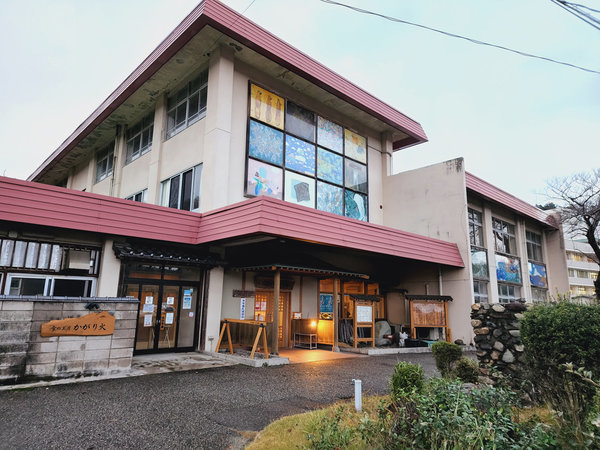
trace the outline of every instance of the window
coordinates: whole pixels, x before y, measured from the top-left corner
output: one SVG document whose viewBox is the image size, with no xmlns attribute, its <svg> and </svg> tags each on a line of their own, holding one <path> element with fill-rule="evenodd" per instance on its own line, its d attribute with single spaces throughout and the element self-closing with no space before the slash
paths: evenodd
<svg viewBox="0 0 600 450">
<path fill-rule="evenodd" d="M 571 277 L 576 277 L 576 271 L 573 269 L 568 269 L 568 276 Z"/>
<path fill-rule="evenodd" d="M 479 281 L 474 281 L 473 285 L 474 289 L 474 303 L 488 303 L 488 294 L 487 283 Z"/>
<path fill-rule="evenodd" d="M 146 201 L 146 197 L 147 189 L 145 189 L 132 195 L 126 198 L 126 200 L 130 200 L 138 202 L 141 202 L 145 203 Z"/>
<path fill-rule="evenodd" d="M 173 208 L 192 211 L 198 210 L 200 206 L 200 191 L 202 168 L 202 163 L 186 171 L 176 175 L 167 180 L 163 181 L 161 185 L 161 205 Z"/>
<path fill-rule="evenodd" d="M 498 287 L 499 303 L 509 303 L 515 301 L 520 300 L 520 287 L 518 286 L 511 285 L 500 283 L 498 283 Z"/>
<path fill-rule="evenodd" d="M 113 173 L 114 147 L 114 142 L 97 153 L 96 160 L 96 182 L 102 181 Z"/>
<path fill-rule="evenodd" d="M 502 253 L 515 255 L 517 254 L 514 225 L 508 223 L 500 219 L 492 218 L 493 226 L 493 230 L 495 245 L 495 250 Z"/>
<path fill-rule="evenodd" d="M 287 99 L 250 82 L 249 91 L 249 112 L 247 132 L 247 149 L 245 189 L 245 196 L 265 195 L 326 212 L 368 222 L 368 145 L 367 138 Z"/>
<path fill-rule="evenodd" d="M 591 279 L 595 281 L 598 277 L 598 273 L 596 272 L 590 272 L 589 274 Z"/>
<path fill-rule="evenodd" d="M 95 278 L 89 277 L 61 277 L 46 275 L 18 274 L 8 274 L 7 283 L 5 290 L 6 295 L 20 295 L 29 296 L 33 295 L 48 296 L 75 297 L 91 297 L 95 292 Z"/>
<path fill-rule="evenodd" d="M 547 290 L 543 289 L 533 288 L 533 286 L 531 290 L 532 296 L 532 301 L 535 302 L 543 302 L 547 300 Z"/>
<path fill-rule="evenodd" d="M 152 144 L 153 125 L 154 117 L 154 112 L 152 112 L 134 126 L 129 129 L 126 136 L 127 142 L 127 148 L 125 164 L 127 164 L 133 161 L 149 151 L 150 151 Z"/>
<path fill-rule="evenodd" d="M 541 235 L 530 231 L 526 231 L 526 239 L 527 251 L 528 259 L 531 260 L 541 262 L 543 261 L 542 250 L 542 239 Z"/>
<path fill-rule="evenodd" d="M 198 76 L 188 83 L 181 89 L 169 98 L 167 102 L 167 125 L 166 138 L 168 139 L 173 136 L 182 131 L 206 115 L 207 95 L 208 70 L 205 70 Z"/>
<path fill-rule="evenodd" d="M 483 234 L 482 220 L 482 216 L 481 212 L 468 208 L 469 233 L 471 246 L 484 247 Z"/>
</svg>

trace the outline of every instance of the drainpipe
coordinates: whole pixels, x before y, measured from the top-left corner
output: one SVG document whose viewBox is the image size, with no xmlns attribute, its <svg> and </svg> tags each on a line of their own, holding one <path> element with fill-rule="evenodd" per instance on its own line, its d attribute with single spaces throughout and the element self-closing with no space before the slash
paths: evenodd
<svg viewBox="0 0 600 450">
<path fill-rule="evenodd" d="M 279 307 L 280 285 L 280 270 L 278 267 L 275 272 L 274 279 L 274 288 L 273 311 L 272 331 L 271 348 L 271 353 L 276 356 L 278 356 L 279 325 Z"/>
<path fill-rule="evenodd" d="M 439 295 L 443 295 L 442 276 L 442 270 L 441 266 L 438 266 L 438 279 Z"/>
</svg>

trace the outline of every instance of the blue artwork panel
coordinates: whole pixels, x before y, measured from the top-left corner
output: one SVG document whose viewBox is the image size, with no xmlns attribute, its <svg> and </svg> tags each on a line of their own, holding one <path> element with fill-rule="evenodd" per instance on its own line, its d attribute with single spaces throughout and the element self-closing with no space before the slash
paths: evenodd
<svg viewBox="0 0 600 450">
<path fill-rule="evenodd" d="M 317 176 L 324 180 L 341 185 L 343 182 L 343 157 L 339 155 L 320 148 L 317 148 Z"/>
<path fill-rule="evenodd" d="M 367 221 L 367 196 L 357 193 L 346 190 L 344 194 L 345 202 L 345 216 L 351 218 L 363 221 Z"/>
<path fill-rule="evenodd" d="M 278 165 L 283 165 L 283 133 L 279 131 L 259 123 L 251 120 L 249 134 L 249 155 L 256 158 Z"/>
<path fill-rule="evenodd" d="M 252 159 L 248 159 L 248 168 L 247 175 L 246 194 L 253 196 L 265 195 L 275 198 L 282 199 L 283 189 L 283 169 Z"/>
<path fill-rule="evenodd" d="M 319 116 L 317 123 L 317 143 L 321 146 L 342 154 L 344 140 L 343 129 L 342 127 L 326 119 Z"/>
<path fill-rule="evenodd" d="M 517 258 L 512 258 L 505 256 L 496 254 L 497 279 L 500 281 L 515 283 L 521 283 L 521 275 L 520 260 Z"/>
<path fill-rule="evenodd" d="M 333 313 L 333 295 L 331 294 L 320 294 L 319 299 L 319 309 L 320 313 Z"/>
<path fill-rule="evenodd" d="M 343 189 L 339 187 L 319 181 L 317 183 L 317 209 L 328 212 L 340 215 L 344 215 L 343 210 Z"/>
<path fill-rule="evenodd" d="M 483 279 L 488 279 L 489 277 L 487 259 L 487 254 L 485 250 L 471 249 L 472 268 L 473 276 L 474 278 Z"/>
<path fill-rule="evenodd" d="M 545 265 L 537 264 L 530 262 L 528 264 L 530 281 L 532 286 L 542 288 L 548 288 L 547 275 L 546 269 Z"/>
<path fill-rule="evenodd" d="M 284 200 L 304 206 L 315 207 L 315 180 L 311 178 L 288 171 L 285 171 L 285 191 Z"/>
<path fill-rule="evenodd" d="M 286 138 L 286 155 L 285 160 L 286 168 L 314 176 L 315 172 L 315 149 L 314 145 L 288 135 Z"/>
</svg>

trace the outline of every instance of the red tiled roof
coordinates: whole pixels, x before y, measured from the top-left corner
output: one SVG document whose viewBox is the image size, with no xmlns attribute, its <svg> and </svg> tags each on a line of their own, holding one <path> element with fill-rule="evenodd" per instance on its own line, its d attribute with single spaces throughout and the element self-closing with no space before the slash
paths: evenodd
<svg viewBox="0 0 600 450">
<path fill-rule="evenodd" d="M 0 177 L 0 220 L 123 236 L 190 244 L 201 244 L 260 234 L 277 236 L 334 246 L 459 267 L 464 265 L 456 244 L 430 238 L 387 227 L 359 221 L 266 197 L 258 197 L 202 214 L 189 212 L 31 182 Z"/>
<path fill-rule="evenodd" d="M 394 143 L 394 150 L 427 141 L 425 133 L 420 124 L 355 85 L 223 4 L 216 0 L 204 0 L 196 7 L 87 119 L 30 175 L 28 179 L 35 181 L 52 167 L 55 162 L 63 157 L 153 75 L 195 35 L 206 26 L 209 25 L 304 78 L 371 115 L 406 133 L 409 137 Z"/>
<path fill-rule="evenodd" d="M 553 217 L 536 207 L 496 187 L 484 180 L 466 171 L 466 184 L 467 188 L 475 192 L 485 198 L 496 202 L 519 213 L 551 227 L 558 228 L 557 224 Z"/>
</svg>

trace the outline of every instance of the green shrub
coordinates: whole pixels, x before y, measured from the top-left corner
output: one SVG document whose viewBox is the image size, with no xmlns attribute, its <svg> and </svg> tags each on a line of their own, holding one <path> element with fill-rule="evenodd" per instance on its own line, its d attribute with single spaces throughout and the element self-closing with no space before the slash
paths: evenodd
<svg viewBox="0 0 600 450">
<path fill-rule="evenodd" d="M 600 305 L 581 305 L 564 302 L 554 304 L 547 304 L 536 306 L 525 313 L 521 325 L 521 336 L 531 363 L 538 365 L 546 366 L 550 362 L 555 365 L 563 363 L 573 363 L 579 367 L 583 367 L 593 372 L 597 378 L 600 374 Z"/>
<path fill-rule="evenodd" d="M 479 375 L 479 367 L 477 362 L 470 358 L 466 356 L 462 356 L 456 363 L 454 369 L 454 375 L 462 381 L 466 383 L 477 383 Z"/>
<path fill-rule="evenodd" d="M 462 357 L 462 351 L 461 347 L 453 343 L 442 341 L 432 344 L 432 352 L 435 359 L 437 369 L 438 369 L 444 378 L 452 377 L 454 364 Z"/>
<path fill-rule="evenodd" d="M 592 380 L 600 374 L 600 305 L 581 305 L 563 302 L 558 304 L 539 305 L 526 312 L 521 323 L 521 334 L 525 347 L 530 379 L 535 388 L 540 400 L 547 402 L 560 413 L 561 435 L 568 436 L 570 440 L 584 446 L 589 432 L 595 432 L 590 420 L 596 404 L 594 400 L 598 393 L 597 383 Z"/>
<path fill-rule="evenodd" d="M 343 418 L 345 414 L 345 407 L 341 405 L 335 410 L 333 418 L 326 415 L 311 428 L 307 434 L 307 438 L 310 443 L 310 448 L 317 449 L 324 449 L 346 448 L 356 433 L 356 430 L 344 423 Z"/>
<path fill-rule="evenodd" d="M 415 392 L 419 393 L 422 391 L 424 380 L 424 373 L 422 367 L 419 365 L 407 363 L 402 361 L 397 364 L 394 368 L 394 371 L 391 378 L 390 385 L 392 398 L 396 401 L 403 397 Z"/>
</svg>

